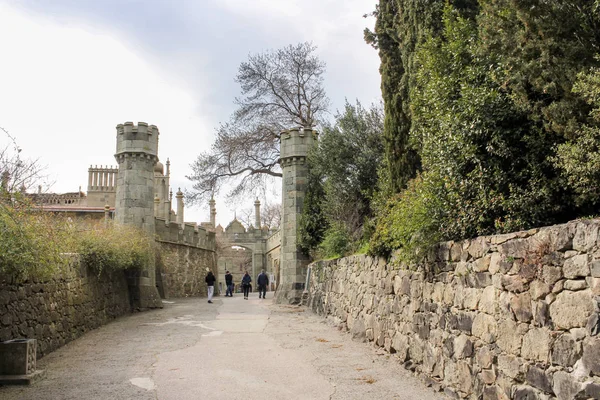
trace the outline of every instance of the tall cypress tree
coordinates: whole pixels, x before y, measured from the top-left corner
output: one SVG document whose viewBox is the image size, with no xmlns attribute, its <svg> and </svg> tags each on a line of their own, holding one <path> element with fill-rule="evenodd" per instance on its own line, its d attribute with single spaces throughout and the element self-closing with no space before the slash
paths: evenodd
<svg viewBox="0 0 600 400">
<path fill-rule="evenodd" d="M 375 12 L 376 20 L 374 32 L 365 31 L 365 40 L 378 49 L 381 62 L 380 68 L 382 93 L 385 115 L 383 138 L 392 191 L 399 193 L 420 168 L 420 158 L 418 152 L 411 143 L 410 137 L 411 125 L 410 92 L 415 80 L 415 49 L 431 33 L 435 34 L 442 27 L 441 16 L 445 0 L 381 0 Z M 477 0 L 458 0 L 453 2 L 456 8 L 469 17 L 477 15 Z"/>
</svg>

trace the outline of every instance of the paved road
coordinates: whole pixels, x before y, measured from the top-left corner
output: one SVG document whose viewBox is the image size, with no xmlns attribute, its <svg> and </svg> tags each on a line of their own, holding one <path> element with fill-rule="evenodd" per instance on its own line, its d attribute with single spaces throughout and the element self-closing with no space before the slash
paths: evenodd
<svg viewBox="0 0 600 400">
<path fill-rule="evenodd" d="M 38 369 L 46 369 L 46 378 L 28 387 L 0 387 L 0 400 L 114 399 L 175 400 L 198 399 L 287 399 L 445 399 L 406 371 L 388 355 L 383 354 L 367 344 L 352 341 L 348 335 L 339 331 L 309 311 L 298 307 L 273 305 L 271 299 L 259 300 L 254 293 L 249 301 L 241 297 L 217 298 L 212 305 L 201 299 L 177 299 L 165 304 L 164 309 L 135 314 L 121 318 L 82 337 L 38 361 Z"/>
</svg>

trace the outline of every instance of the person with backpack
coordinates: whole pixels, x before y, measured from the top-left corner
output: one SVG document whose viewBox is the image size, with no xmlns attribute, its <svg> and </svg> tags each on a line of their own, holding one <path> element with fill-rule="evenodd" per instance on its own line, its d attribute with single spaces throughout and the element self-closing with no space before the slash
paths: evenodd
<svg viewBox="0 0 600 400">
<path fill-rule="evenodd" d="M 245 273 L 242 279 L 242 286 L 244 295 L 244 299 L 248 299 L 249 292 L 252 279 L 251 278 L 247 271 L 245 271 Z"/>
</svg>

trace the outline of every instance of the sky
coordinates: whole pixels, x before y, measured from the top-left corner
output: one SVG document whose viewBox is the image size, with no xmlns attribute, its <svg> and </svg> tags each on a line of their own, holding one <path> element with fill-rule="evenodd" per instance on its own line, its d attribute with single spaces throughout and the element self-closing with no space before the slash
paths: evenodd
<svg viewBox="0 0 600 400">
<path fill-rule="evenodd" d="M 25 158 L 36 159 L 43 165 L 52 184 L 49 191 L 59 193 L 87 190 L 87 170 L 90 165 L 114 165 L 116 125 L 128 121 L 142 121 L 159 126 L 159 159 L 164 163 L 168 157 L 171 162 L 171 182 L 173 190 L 191 188 L 192 184 L 186 177 L 191 171 L 190 165 L 200 153 L 209 150 L 219 123 L 226 122 L 235 109 L 234 98 L 240 95 L 240 89 L 234 80 L 238 67 L 249 55 L 308 41 L 317 46 L 317 54 L 327 65 L 325 88 L 331 101 L 331 117 L 348 101 L 358 100 L 364 105 L 381 101 L 379 59 L 376 51 L 363 41 L 363 28 L 374 26 L 374 18 L 362 18 L 375 9 L 375 0 L 38 0 L 0 0 L 0 125 L 15 138 Z M 217 222 L 226 226 L 236 212 L 253 207 L 253 198 L 247 203 L 228 204 L 223 196 L 217 196 Z M 185 221 L 200 222 L 209 220 L 208 205 L 186 206 Z M 7 139 L 0 134 L 0 146 Z"/>
</svg>

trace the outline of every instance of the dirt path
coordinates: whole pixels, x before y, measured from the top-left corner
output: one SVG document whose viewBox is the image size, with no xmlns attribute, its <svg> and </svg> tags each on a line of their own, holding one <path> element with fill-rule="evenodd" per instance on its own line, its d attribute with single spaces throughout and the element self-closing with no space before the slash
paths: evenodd
<svg viewBox="0 0 600 400">
<path fill-rule="evenodd" d="M 433 392 L 394 361 L 366 344 L 352 341 L 350 337 L 329 325 L 321 318 L 301 308 L 272 305 L 271 299 L 259 300 L 254 293 L 249 301 L 239 297 L 217 299 L 212 305 L 201 299 L 177 299 L 165 304 L 165 309 L 141 313 L 121 318 L 82 337 L 38 361 L 38 369 L 46 369 L 46 377 L 29 387 L 0 387 L 0 398 L 4 400 L 113 399 L 154 399 L 165 400 L 206 399 L 354 399 L 445 399 L 442 395 Z"/>
</svg>

